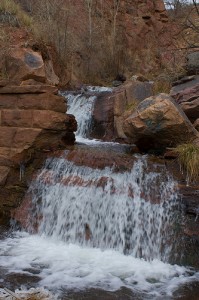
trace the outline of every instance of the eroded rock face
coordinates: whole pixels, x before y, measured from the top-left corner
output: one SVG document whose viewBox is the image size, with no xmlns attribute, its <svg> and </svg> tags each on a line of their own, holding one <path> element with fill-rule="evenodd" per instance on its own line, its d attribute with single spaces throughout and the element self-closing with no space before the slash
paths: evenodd
<svg viewBox="0 0 199 300">
<path fill-rule="evenodd" d="M 7 43 L 0 43 L 0 223 L 9 220 L 11 208 L 18 206 L 32 178 L 33 172 L 42 166 L 43 161 L 48 153 L 74 143 L 75 138 L 74 133 L 77 125 L 74 116 L 66 114 L 67 109 L 65 99 L 58 95 L 58 90 L 55 85 L 59 84 L 59 79 L 54 72 L 51 54 L 48 47 L 43 44 L 35 42 L 30 34 L 22 28 L 14 28 L 7 26 L 3 29 L 8 38 Z"/>
<path fill-rule="evenodd" d="M 69 18 L 69 27 L 74 37 L 78 42 L 79 49 L 73 55 L 72 76 L 73 81 L 83 81 L 89 67 L 90 80 L 97 76 L 102 77 L 107 71 L 112 76 L 116 76 L 117 72 L 124 72 L 128 77 L 138 71 L 144 74 L 159 68 L 161 63 L 167 61 L 171 62 L 173 58 L 171 51 L 168 51 L 168 46 L 172 47 L 172 35 L 175 29 L 169 30 L 167 11 L 162 0 L 125 0 L 115 1 L 111 0 L 103 1 L 93 1 L 92 8 L 92 49 L 88 51 L 88 42 L 89 38 L 88 23 L 88 9 L 87 2 L 82 0 L 76 1 L 71 1 L 65 0 L 66 3 L 71 5 L 71 15 L 78 10 L 79 18 L 73 17 Z"/>
<path fill-rule="evenodd" d="M 196 52 L 189 53 L 187 56 L 187 63 L 186 68 L 188 73 L 191 74 L 198 74 L 199 70 L 199 51 L 194 51 Z"/>
<path fill-rule="evenodd" d="M 112 93 L 103 93 L 96 99 L 93 115 L 93 130 L 92 134 L 95 138 L 99 138 L 105 140 L 116 140 L 120 139 L 124 140 L 127 139 L 122 127 L 123 117 L 124 112 L 132 108 L 136 108 L 139 102 L 152 95 L 153 93 L 153 85 L 148 82 L 143 82 L 130 80 L 114 90 Z"/>
<path fill-rule="evenodd" d="M 9 51 L 9 52 L 6 56 L 6 70 L 12 80 L 20 82 L 32 79 L 38 82 L 47 83 L 55 85 L 59 83 L 59 79 L 54 72 L 51 61 L 49 60 L 44 61 L 40 52 L 33 51 L 31 48 L 25 48 L 15 47 Z"/>
<path fill-rule="evenodd" d="M 74 116 L 66 114 L 66 106 L 64 98 L 57 95 L 57 89 L 52 86 L 42 85 L 32 86 L 10 86 L 8 85 L 0 88 L 0 213 L 0 222 L 4 214 L 9 216 L 10 209 L 17 206 L 27 186 L 27 180 L 30 180 L 32 172 L 35 167 L 35 161 L 40 161 L 40 165 L 45 157 L 43 153 L 63 148 L 67 144 L 73 144 L 75 139 L 74 132 L 76 129 L 76 122 Z M 27 172 L 27 178 L 23 178 Z"/>
<path fill-rule="evenodd" d="M 180 106 L 192 123 L 197 119 L 199 118 L 199 77 L 196 77 L 196 79 L 184 85 L 180 85 L 175 88 L 174 87 L 171 91 L 171 95 L 172 97 Z"/>
<path fill-rule="evenodd" d="M 6 79 L 14 85 L 38 85 L 38 83 L 48 84 L 55 85 L 59 84 L 59 79 L 54 70 L 52 58 L 52 49 L 44 44 L 36 42 L 33 38 L 32 34 L 26 30 L 22 28 L 14 27 L 6 25 L 1 28 L 7 38 L 8 39 L 0 44 L 0 80 Z"/>
<path fill-rule="evenodd" d="M 194 122 L 194 127 L 197 128 L 195 129 L 199 131 L 199 118 Z"/>
<path fill-rule="evenodd" d="M 167 147 L 172 147 L 180 143 L 185 142 L 190 139 L 197 139 L 198 133 L 192 125 L 186 116 L 183 112 L 172 100 L 167 94 L 160 94 L 160 95 L 148 98 L 141 102 L 137 107 L 136 111 L 132 111 L 131 115 L 130 115 L 124 120 L 123 127 L 125 133 L 131 140 L 134 143 L 141 149 L 139 150 L 147 151 L 151 149 L 163 149 Z"/>
</svg>

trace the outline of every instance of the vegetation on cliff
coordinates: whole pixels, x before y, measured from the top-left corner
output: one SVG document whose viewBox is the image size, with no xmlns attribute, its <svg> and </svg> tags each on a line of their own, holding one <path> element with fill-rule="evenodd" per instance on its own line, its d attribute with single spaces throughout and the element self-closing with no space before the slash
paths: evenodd
<svg viewBox="0 0 199 300">
<path fill-rule="evenodd" d="M 199 175 L 199 147 L 193 143 L 186 143 L 180 145 L 175 148 L 175 152 L 178 154 L 178 158 L 179 162 L 182 167 L 182 169 L 186 172 L 188 181 L 194 181 L 198 179 Z"/>
<path fill-rule="evenodd" d="M 185 1 L 166 1 L 170 11 L 166 11 L 162 0 L 143 3 L 139 1 L 126 1 L 104 0 L 100 1 L 92 0 L 81 0 L 77 1 L 63 0 L 2 0 L 0 4 L 0 23 L 7 23 L 12 26 L 25 27 L 32 34 L 39 44 L 46 44 L 56 51 L 55 59 L 58 73 L 62 75 L 62 82 L 70 84 L 80 82 L 98 84 L 110 83 L 120 72 L 128 77 L 138 73 L 146 74 L 151 80 L 158 76 L 167 86 L 174 78 L 183 74 L 184 57 L 188 47 L 192 46 L 196 42 L 197 24 L 191 16 L 195 14 L 197 17 L 197 5 L 185 5 Z"/>
<path fill-rule="evenodd" d="M 1 0 L 0 5 L 0 23 L 7 23 L 12 26 L 16 26 L 19 27 L 21 26 L 32 27 L 32 18 L 24 11 L 23 10 L 20 5 L 16 3 L 12 0 Z"/>
</svg>

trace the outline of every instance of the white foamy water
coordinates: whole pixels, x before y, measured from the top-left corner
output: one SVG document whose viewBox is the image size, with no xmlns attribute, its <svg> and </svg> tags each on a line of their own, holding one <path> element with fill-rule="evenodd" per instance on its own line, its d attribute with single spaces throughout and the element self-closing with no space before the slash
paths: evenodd
<svg viewBox="0 0 199 300">
<path fill-rule="evenodd" d="M 87 97 L 81 94 L 75 95 L 71 94 L 67 94 L 68 113 L 74 115 L 77 121 L 78 127 L 76 134 L 76 137 L 80 136 L 81 137 L 87 137 L 89 132 L 91 128 L 92 121 L 91 116 L 93 108 L 93 105 L 96 98 L 96 96 L 93 96 Z"/>
<path fill-rule="evenodd" d="M 78 93 L 72 92 L 61 92 L 61 95 L 65 97 L 67 100 L 67 113 L 72 114 L 74 115 L 77 121 L 78 127 L 76 134 L 76 141 L 82 143 L 82 142 L 86 144 L 97 144 L 104 143 L 100 141 L 95 139 L 89 139 L 89 134 L 91 130 L 92 126 L 92 113 L 94 108 L 94 104 L 97 96 L 99 93 L 106 92 L 110 92 L 113 90 L 112 88 L 95 86 L 88 86 L 81 89 L 83 90 L 77 94 Z"/>
<path fill-rule="evenodd" d="M 155 258 L 167 260 L 170 252 L 169 238 L 173 231 L 172 225 L 173 211 L 176 204 L 177 195 L 174 188 L 174 181 L 166 174 L 154 172 L 146 172 L 147 168 L 147 159 L 143 157 L 137 160 L 131 170 L 122 173 L 114 171 L 114 168 L 107 167 L 103 169 L 94 169 L 84 166 L 77 166 L 73 163 L 61 158 L 55 158 L 47 160 L 46 164 L 42 171 L 30 188 L 31 197 L 34 204 L 34 219 L 38 219 L 42 214 L 42 221 L 39 228 L 40 234 L 44 234 L 64 241 L 81 245 L 87 245 L 104 249 L 112 248 L 118 250 L 122 253 L 129 253 L 135 257 L 144 258 L 149 260 Z"/>
<path fill-rule="evenodd" d="M 124 286 L 135 291 L 142 291 L 152 295 L 152 299 L 159 295 L 171 295 L 179 285 L 189 281 L 196 280 L 196 276 L 184 267 L 180 267 L 176 265 L 170 265 L 159 260 L 155 260 L 148 262 L 142 259 L 137 259 L 130 255 L 126 256 L 115 250 L 102 250 L 98 248 L 82 247 L 78 245 L 65 243 L 52 238 L 24 233 L 16 232 L 14 237 L 1 242 L 1 248 L 0 265 L 12 273 L 31 274 L 31 271 L 39 270 L 40 286 L 56 290 L 60 288 L 79 290 L 89 288 L 101 288 L 107 290 L 115 291 Z"/>
</svg>

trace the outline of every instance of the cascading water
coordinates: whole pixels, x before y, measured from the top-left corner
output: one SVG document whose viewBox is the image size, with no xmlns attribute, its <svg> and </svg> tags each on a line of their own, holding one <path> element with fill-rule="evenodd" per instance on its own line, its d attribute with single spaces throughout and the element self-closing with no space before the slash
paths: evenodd
<svg viewBox="0 0 199 300">
<path fill-rule="evenodd" d="M 147 172 L 147 158 L 138 158 L 131 171 L 121 172 L 115 172 L 113 168 L 107 167 L 101 170 L 77 165 L 62 158 L 54 158 L 47 161 L 45 167 L 30 188 L 35 210 L 35 219 L 40 215 L 44 216 L 39 227 L 39 233 L 71 243 L 104 249 L 114 249 L 118 250 L 122 253 L 127 253 L 140 258 L 144 258 L 148 260 L 157 259 L 168 260 L 169 252 L 169 238 L 172 233 L 172 213 L 175 208 L 177 195 L 174 189 L 174 183 L 170 177 L 166 174 L 154 172 Z M 41 199 L 40 204 L 37 202 Z"/>
<path fill-rule="evenodd" d="M 111 88 L 99 87 L 94 87 L 88 86 L 79 93 L 78 94 L 70 92 L 61 92 L 61 95 L 65 97 L 67 100 L 68 113 L 71 114 L 75 115 L 77 121 L 78 127 L 76 134 L 76 140 L 80 142 L 87 142 L 88 144 L 88 138 L 87 140 L 85 139 L 89 137 L 90 130 L 92 125 L 92 114 L 94 103 L 98 94 L 101 93 L 107 92 L 111 92 L 112 90 Z"/>
<path fill-rule="evenodd" d="M 163 165 L 151 168 L 147 156 L 136 156 L 133 163 L 127 168 L 112 161 L 107 165 L 96 167 L 90 166 L 80 159 L 76 161 L 71 150 L 67 150 L 57 157 L 49 158 L 40 172 L 30 186 L 27 196 L 32 202 L 29 212 L 29 232 L 14 232 L 11 237 L 1 241 L 0 254 L 0 265 L 7 274 L 21 274 L 31 276 L 38 275 L 38 285 L 56 291 L 61 288 L 68 290 L 78 290 L 91 288 L 115 291 L 123 286 L 143 296 L 134 299 L 164 299 L 170 295 L 182 284 L 198 279 L 198 274 L 187 268 L 169 263 L 175 238 L 175 213 L 178 202 L 178 196 L 175 188 L 175 184 Z M 77 138 L 86 138 L 91 124 L 91 114 L 95 96 L 75 95 L 66 92 L 70 113 L 75 113 L 79 126 Z M 92 141 L 96 146 L 95 160 L 103 156 L 102 150 L 96 141 Z M 116 161 L 127 160 L 127 153 L 121 155 Z M 112 151 L 109 146 L 108 150 L 110 159 Z M 85 146 L 88 154 L 91 149 Z M 77 155 L 82 155 L 80 150 Z M 98 158 L 97 151 L 101 154 Z M 37 234 L 33 233 L 37 228 Z M 1 282 L 6 282 L 6 278 Z"/>
</svg>

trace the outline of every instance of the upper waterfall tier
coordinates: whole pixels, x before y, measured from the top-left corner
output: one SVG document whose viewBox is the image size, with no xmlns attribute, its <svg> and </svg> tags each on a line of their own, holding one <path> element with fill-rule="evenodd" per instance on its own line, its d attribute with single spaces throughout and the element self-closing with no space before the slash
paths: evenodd
<svg viewBox="0 0 199 300">
<path fill-rule="evenodd" d="M 111 92 L 113 88 L 101 87 L 96 87 L 88 86 L 86 87 L 81 89 L 81 91 L 77 92 L 61 92 L 61 96 L 62 95 L 66 98 L 67 102 L 68 109 L 68 113 L 74 115 L 76 119 L 78 124 L 78 128 L 76 134 L 77 141 L 78 140 L 82 140 L 86 138 L 88 138 L 92 128 L 92 116 L 94 105 L 97 95 L 104 93 Z"/>
</svg>

